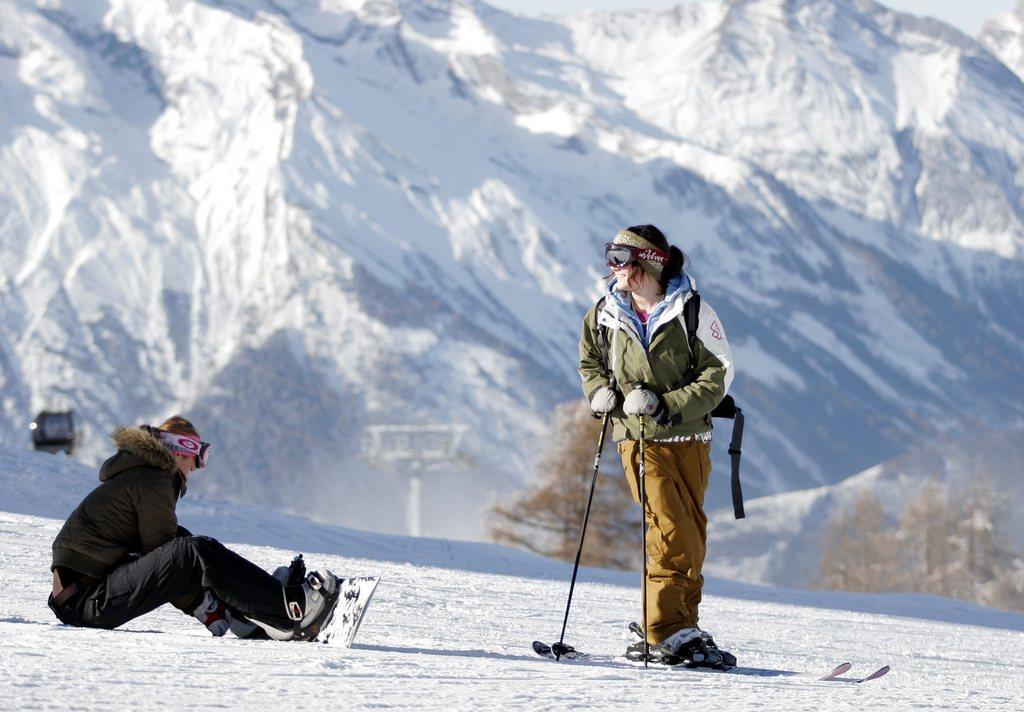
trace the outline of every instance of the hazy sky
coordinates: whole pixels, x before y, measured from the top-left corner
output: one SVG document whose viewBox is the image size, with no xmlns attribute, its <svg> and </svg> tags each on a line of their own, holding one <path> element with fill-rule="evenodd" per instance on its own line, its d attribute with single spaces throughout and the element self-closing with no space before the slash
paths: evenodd
<svg viewBox="0 0 1024 712">
<path fill-rule="evenodd" d="M 1015 8 L 1019 0 L 880 0 L 882 4 L 901 11 L 919 15 L 927 15 L 941 19 L 959 28 L 970 36 L 977 36 L 984 21 L 997 14 Z M 561 14 L 575 12 L 585 9 L 615 9 L 631 7 L 672 6 L 678 4 L 687 4 L 685 0 L 485 0 L 490 4 L 519 14 L 532 15 L 547 13 Z"/>
</svg>

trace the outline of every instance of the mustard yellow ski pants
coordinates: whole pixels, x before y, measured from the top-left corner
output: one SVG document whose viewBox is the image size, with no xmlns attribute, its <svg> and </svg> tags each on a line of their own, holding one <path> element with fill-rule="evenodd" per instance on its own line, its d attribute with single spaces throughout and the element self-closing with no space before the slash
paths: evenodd
<svg viewBox="0 0 1024 712">
<path fill-rule="evenodd" d="M 647 507 L 645 513 L 648 528 L 645 542 L 648 567 L 646 590 L 648 639 L 653 643 L 660 642 L 683 628 L 696 627 L 703 580 L 701 572 L 706 552 L 706 516 L 703 510 L 703 501 L 711 470 L 710 443 L 696 442 L 647 442 L 645 446 L 645 471 Z M 618 448 L 634 500 L 640 504 L 639 478 L 640 443 L 634 439 L 619 442 Z"/>
</svg>

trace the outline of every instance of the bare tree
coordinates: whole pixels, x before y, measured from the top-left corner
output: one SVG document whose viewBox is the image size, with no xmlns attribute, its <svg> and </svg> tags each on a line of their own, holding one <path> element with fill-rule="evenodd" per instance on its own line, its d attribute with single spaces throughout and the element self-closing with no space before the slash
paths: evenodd
<svg viewBox="0 0 1024 712">
<path fill-rule="evenodd" d="M 1024 611 L 1024 560 L 1018 558 L 1009 566 L 1000 569 L 997 573 L 991 589 L 991 597 L 987 604 L 1000 608 L 1018 611 Z"/>
<path fill-rule="evenodd" d="M 982 483 L 963 501 L 959 529 L 963 559 L 963 567 L 967 576 L 973 581 L 989 581 L 995 578 L 999 567 L 1011 554 L 998 531 L 997 525 L 998 511 L 994 505 L 995 500 L 989 487 Z"/>
<path fill-rule="evenodd" d="M 880 500 L 870 492 L 863 493 L 850 507 L 837 513 L 831 521 L 828 537 L 831 543 L 822 560 L 822 585 L 827 588 L 869 592 L 892 591 L 910 591 L 955 597 L 1014 610 L 1024 610 L 1024 561 L 1007 543 L 1007 538 L 1001 534 L 999 501 L 979 475 L 971 492 L 953 498 L 947 487 L 933 480 L 926 483 L 918 496 L 908 502 L 897 527 L 887 521 Z"/>
<path fill-rule="evenodd" d="M 1024 611 L 1024 561 L 1009 542 L 1009 538 L 1004 534 L 1005 508 L 1003 502 L 985 481 L 981 475 L 976 473 L 974 480 L 978 483 L 975 488 L 964 500 L 959 531 L 965 576 L 970 592 L 965 597 L 980 603 L 1013 610 Z"/>
<path fill-rule="evenodd" d="M 959 534 L 961 530 L 963 514 L 949 496 L 947 490 L 931 479 L 923 487 L 921 493 L 907 504 L 901 522 L 900 529 L 903 535 L 904 548 L 908 557 L 908 565 L 906 570 L 911 577 L 911 590 L 919 592 L 948 596 L 963 596 L 965 592 L 966 573 L 964 569 L 964 559 Z"/>
<path fill-rule="evenodd" d="M 850 506 L 832 518 L 825 540 L 831 542 L 823 552 L 822 565 L 822 585 L 826 588 L 871 592 L 906 591 L 906 582 L 902 574 L 903 569 L 896 544 L 897 535 L 887 517 L 880 501 L 871 491 L 865 490 Z"/>
<path fill-rule="evenodd" d="M 493 506 L 489 529 L 494 541 L 519 547 L 547 556 L 572 562 L 575 556 L 589 492 L 601 422 L 593 418 L 585 403 L 570 403 L 558 407 L 555 412 L 547 447 L 540 459 L 536 484 L 511 500 Z M 602 469 L 597 485 L 581 562 L 586 565 L 631 569 L 638 564 L 640 553 L 634 530 L 639 531 L 639 508 L 634 512 L 630 493 L 619 460 L 607 452 L 602 455 Z"/>
</svg>

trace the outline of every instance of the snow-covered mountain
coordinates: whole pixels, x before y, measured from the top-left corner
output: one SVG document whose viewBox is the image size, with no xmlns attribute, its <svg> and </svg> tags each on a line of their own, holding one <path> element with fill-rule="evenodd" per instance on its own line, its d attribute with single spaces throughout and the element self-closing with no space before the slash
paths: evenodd
<svg viewBox="0 0 1024 712">
<path fill-rule="evenodd" d="M 1008 67 L 1014 70 L 1020 77 L 1024 77 L 1024 2 L 1019 2 L 1015 11 L 1001 13 L 983 25 L 980 41 L 988 49 Z"/>
<path fill-rule="evenodd" d="M 344 709 L 503 710 L 523 708 L 608 710 L 635 709 L 697 692 L 704 707 L 733 710 L 796 709 L 1016 709 L 1024 692 L 1024 616 L 933 596 L 857 594 L 776 589 L 708 578 L 700 622 L 748 668 L 740 675 L 653 666 L 648 669 L 610 658 L 622 651 L 624 626 L 641 614 L 637 574 L 583 568 L 575 590 L 566 641 L 609 659 L 556 664 L 532 654 L 530 640 L 556 638 L 561 624 L 571 565 L 494 545 L 376 534 L 320 524 L 257 508 L 207 501 L 191 493 L 179 504 L 180 521 L 194 532 L 215 536 L 264 568 L 275 568 L 301 550 L 310 564 L 350 575 L 376 574 L 383 576 L 353 648 L 211 637 L 199 622 L 168 605 L 112 631 L 73 628 L 59 624 L 45 603 L 50 587 L 50 545 L 70 507 L 96 482 L 94 471 L 78 462 L 0 447 L 0 703 L 3 709 L 68 708 L 82 709 L 145 708 L 158 698 L 162 709 L 306 708 L 314 703 Z M 822 674 L 843 659 L 854 668 L 838 682 L 820 683 L 796 673 Z M 887 677 L 862 685 L 847 684 L 885 663 L 893 667 Z"/>
<path fill-rule="evenodd" d="M 833 485 L 763 497 L 746 503 L 747 519 L 735 521 L 729 508 L 710 514 L 708 554 L 705 570 L 712 575 L 759 584 L 804 588 L 819 587 L 823 557 L 829 552 L 828 532 L 834 515 L 850 508 L 864 492 L 876 497 L 895 527 L 908 503 L 923 496 L 930 482 L 944 487 L 957 502 L 987 493 L 991 501 L 986 501 L 1001 536 L 1007 536 L 1007 544 L 1015 553 L 1024 551 L 1024 430 L 980 433 L 912 450 Z"/>
<path fill-rule="evenodd" d="M 100 458 L 110 426 L 186 412 L 217 445 L 214 461 L 198 486 L 208 494 L 273 504 L 356 526 L 402 530 L 402 481 L 359 458 L 363 429 L 377 423 L 455 422 L 468 426 L 466 463 L 427 482 L 427 505 L 445 519 L 427 532 L 476 535 L 482 505 L 523 481 L 537 452 L 549 443 L 545 423 L 554 403 L 578 396 L 575 347 L 580 318 L 600 284 L 600 245 L 621 226 L 653 221 L 690 254 L 697 283 L 725 321 L 739 366 L 734 391 L 748 416 L 745 489 L 752 496 L 833 482 L 941 433 L 1021 421 L 1024 275 L 1024 84 L 983 46 L 939 22 L 903 15 L 866 0 L 736 0 L 657 11 L 585 14 L 564 19 L 526 20 L 469 0 L 148 0 L 17 0 L 0 5 L 0 427 L 4 441 L 23 441 L 27 418 L 44 406 L 71 405 L 86 422 L 83 457 Z"/>
</svg>

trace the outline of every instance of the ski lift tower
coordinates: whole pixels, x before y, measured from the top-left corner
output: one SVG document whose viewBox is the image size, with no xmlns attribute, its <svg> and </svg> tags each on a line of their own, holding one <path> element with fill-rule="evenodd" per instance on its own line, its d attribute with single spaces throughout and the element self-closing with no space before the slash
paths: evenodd
<svg viewBox="0 0 1024 712">
<path fill-rule="evenodd" d="M 364 456 L 372 462 L 386 462 L 404 465 L 409 478 L 408 527 L 410 535 L 418 538 L 422 532 L 422 474 L 427 467 L 434 468 L 442 464 L 454 461 L 459 458 L 458 447 L 466 426 L 451 424 L 421 424 L 417 425 L 376 425 L 367 427 L 368 438 L 364 447 Z"/>
</svg>

